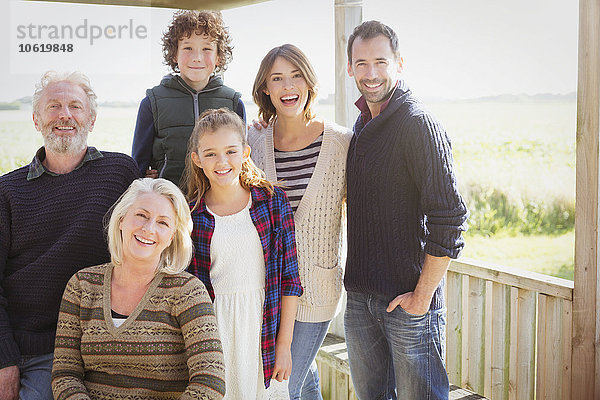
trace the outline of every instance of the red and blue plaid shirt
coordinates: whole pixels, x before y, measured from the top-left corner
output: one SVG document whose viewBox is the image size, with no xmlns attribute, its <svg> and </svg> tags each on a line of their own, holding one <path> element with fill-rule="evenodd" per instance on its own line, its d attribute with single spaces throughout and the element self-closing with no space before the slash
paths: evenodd
<svg viewBox="0 0 600 400">
<path fill-rule="evenodd" d="M 299 279 L 293 216 L 289 202 L 283 190 L 276 188 L 272 196 L 265 188 L 251 188 L 252 204 L 249 211 L 252 220 L 257 230 L 263 249 L 266 270 L 265 279 L 265 299 L 261 338 L 261 347 L 265 385 L 269 386 L 275 363 L 275 344 L 280 322 L 281 304 L 282 296 L 301 296 L 303 292 Z M 193 225 L 192 238 L 195 252 L 188 271 L 202 280 L 214 301 L 214 291 L 210 281 L 210 245 L 215 226 L 214 216 L 207 210 L 204 198 L 202 198 L 198 207 L 192 214 Z"/>
</svg>

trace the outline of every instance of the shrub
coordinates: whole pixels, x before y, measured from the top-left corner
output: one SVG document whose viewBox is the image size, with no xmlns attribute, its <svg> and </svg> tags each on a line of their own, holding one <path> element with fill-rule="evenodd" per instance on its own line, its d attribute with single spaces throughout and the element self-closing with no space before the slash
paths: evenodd
<svg viewBox="0 0 600 400">
<path fill-rule="evenodd" d="M 559 198 L 531 199 L 509 193 L 497 188 L 472 182 L 463 193 L 470 212 L 469 229 L 472 234 L 478 234 L 486 236 L 490 236 L 503 232 L 514 235 L 519 233 L 529 235 L 539 234 L 552 235 L 558 235 L 574 229 L 575 211 L 575 201 Z"/>
</svg>

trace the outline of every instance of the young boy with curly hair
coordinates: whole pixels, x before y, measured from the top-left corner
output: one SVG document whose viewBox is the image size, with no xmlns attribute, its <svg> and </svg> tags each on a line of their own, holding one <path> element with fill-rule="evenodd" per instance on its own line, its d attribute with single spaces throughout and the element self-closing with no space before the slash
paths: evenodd
<svg viewBox="0 0 600 400">
<path fill-rule="evenodd" d="M 175 13 L 168 29 L 162 37 L 164 62 L 174 71 L 162 79 L 159 85 L 147 90 L 139 108 L 132 147 L 132 156 L 137 163 L 142 176 L 168 179 L 179 185 L 184 168 L 188 140 L 196 121 L 201 113 L 208 109 L 229 108 L 245 120 L 245 110 L 240 93 L 224 85 L 221 74 L 227 67 L 232 58 L 231 38 L 219 12 L 207 11 L 186 11 L 182 10 Z"/>
</svg>

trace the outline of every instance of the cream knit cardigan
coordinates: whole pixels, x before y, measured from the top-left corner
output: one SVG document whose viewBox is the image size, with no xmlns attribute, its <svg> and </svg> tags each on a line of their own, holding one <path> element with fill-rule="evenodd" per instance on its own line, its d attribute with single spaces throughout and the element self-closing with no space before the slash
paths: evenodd
<svg viewBox="0 0 600 400">
<path fill-rule="evenodd" d="M 341 295 L 343 283 L 343 268 L 341 264 L 342 236 L 342 210 L 345 206 L 346 184 L 346 164 L 347 152 L 352 134 L 350 130 L 325 120 L 321 148 L 313 174 L 294 216 L 300 280 L 304 289 L 304 293 L 299 300 L 296 320 L 304 322 L 321 322 L 331 320 L 335 315 Z M 252 149 L 251 157 L 256 164 L 265 171 L 268 180 L 274 182 L 278 180 L 276 173 L 274 153 L 273 128 L 270 124 L 266 129 L 259 131 L 252 127 L 248 133 L 249 144 Z"/>
</svg>

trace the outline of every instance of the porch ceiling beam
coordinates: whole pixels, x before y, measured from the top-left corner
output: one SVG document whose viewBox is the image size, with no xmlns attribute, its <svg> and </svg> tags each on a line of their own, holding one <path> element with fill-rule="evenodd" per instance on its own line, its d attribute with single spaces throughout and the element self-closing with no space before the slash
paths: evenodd
<svg viewBox="0 0 600 400">
<path fill-rule="evenodd" d="M 248 5 L 260 3 L 272 0 L 27 0 L 30 1 L 43 1 L 69 3 L 107 5 L 134 6 L 150 7 L 198 10 L 202 9 L 221 10 L 235 8 Z"/>
</svg>

